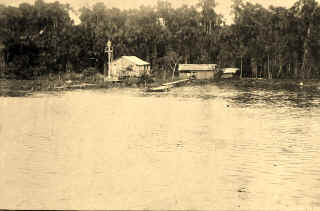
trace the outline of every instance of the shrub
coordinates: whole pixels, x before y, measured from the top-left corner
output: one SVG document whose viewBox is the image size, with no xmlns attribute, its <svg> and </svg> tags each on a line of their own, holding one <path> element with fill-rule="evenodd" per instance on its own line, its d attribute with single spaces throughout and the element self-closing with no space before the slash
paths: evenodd
<svg viewBox="0 0 320 211">
<path fill-rule="evenodd" d="M 98 73 L 98 70 L 97 69 L 93 67 L 90 67 L 83 70 L 83 75 L 86 77 L 91 77 L 97 74 L 95 73 Z"/>
</svg>

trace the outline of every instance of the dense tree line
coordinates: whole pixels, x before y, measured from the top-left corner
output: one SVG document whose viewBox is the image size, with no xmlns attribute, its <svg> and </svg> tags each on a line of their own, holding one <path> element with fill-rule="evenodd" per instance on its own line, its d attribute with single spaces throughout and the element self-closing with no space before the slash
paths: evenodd
<svg viewBox="0 0 320 211">
<path fill-rule="evenodd" d="M 112 40 L 115 58 L 124 55 L 135 55 L 150 62 L 154 73 L 173 72 L 178 63 L 215 63 L 222 67 L 238 67 L 242 69 L 242 77 L 289 78 L 315 78 L 320 77 L 319 43 L 320 35 L 320 7 L 315 0 L 298 0 L 291 8 L 275 7 L 265 8 L 258 4 L 254 4 L 240 0 L 233 0 L 233 8 L 234 22 L 230 25 L 226 25 L 222 17 L 215 12 L 216 0 L 200 0 L 196 6 L 182 6 L 174 9 L 168 1 L 160 0 L 155 7 L 142 6 L 138 9 L 122 10 L 99 3 L 90 8 L 85 7 L 80 10 L 80 25 L 75 25 L 69 15 L 73 9 L 67 4 L 56 3 L 47 3 L 42 0 L 36 0 L 34 5 L 24 3 L 16 7 L 0 5 L 0 55 L 1 71 L 18 78 L 31 78 L 52 73 L 61 73 L 69 71 L 80 72 L 89 67 L 95 66 L 101 73 L 105 67 L 106 57 L 104 50 L 108 39 Z"/>
</svg>

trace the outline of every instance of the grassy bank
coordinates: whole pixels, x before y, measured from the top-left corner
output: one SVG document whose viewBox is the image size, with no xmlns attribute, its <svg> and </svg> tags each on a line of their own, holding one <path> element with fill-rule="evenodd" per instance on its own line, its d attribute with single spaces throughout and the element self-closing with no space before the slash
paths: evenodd
<svg viewBox="0 0 320 211">
<path fill-rule="evenodd" d="M 81 73 L 66 73 L 59 75 L 47 75 L 38 77 L 32 80 L 28 80 L 6 79 L 0 79 L 1 83 L 9 88 L 13 90 L 28 90 L 32 89 L 36 91 L 38 90 L 49 91 L 54 89 L 57 87 L 65 86 L 69 86 L 83 84 L 94 84 L 100 87 L 105 87 L 107 88 L 111 86 L 115 86 L 120 83 L 116 83 L 109 81 L 104 81 L 104 77 L 102 73 L 97 73 L 87 76 Z M 129 86 L 137 82 L 137 80 L 130 81 L 124 81 L 123 83 Z"/>
<path fill-rule="evenodd" d="M 35 78 L 37 79 L 29 80 L 5 79 L 0 79 L 0 96 L 23 96 L 31 93 L 37 91 L 59 91 L 77 89 L 104 89 L 118 87 L 130 87 L 134 88 L 143 87 L 145 86 L 145 82 L 137 78 L 126 80 L 120 81 L 122 82 L 104 81 L 103 75 L 99 73 L 89 75 L 85 75 L 81 73 L 67 73 L 59 75 L 48 75 Z M 153 79 L 152 87 L 162 83 L 162 80 Z"/>
<path fill-rule="evenodd" d="M 246 88 L 267 89 L 271 89 L 278 90 L 276 89 L 293 90 L 291 91 L 300 90 L 316 90 L 320 89 L 320 80 L 309 80 L 287 79 L 263 79 L 243 78 L 245 79 L 233 80 L 221 80 L 214 82 L 218 85 L 229 85 L 241 88 Z"/>
<path fill-rule="evenodd" d="M 241 79 L 224 79 L 202 80 L 195 80 L 191 82 L 188 83 L 187 86 L 198 86 L 212 84 L 223 87 L 233 87 L 243 89 L 251 88 L 260 89 L 273 89 L 278 90 L 276 89 L 295 90 L 320 90 L 320 80 L 318 79 L 303 80 L 293 79 L 277 79 L 247 78 L 243 78 Z"/>
<path fill-rule="evenodd" d="M 118 87 L 131 87 L 136 88 L 140 87 L 142 88 L 146 85 L 140 79 L 132 79 L 120 82 L 104 81 L 102 74 L 98 73 L 93 75 L 87 76 L 77 73 L 67 73 L 63 75 L 57 75 L 43 76 L 33 80 L 0 79 L 0 96 L 23 96 L 36 91 L 58 91 L 74 89 L 102 89 Z M 261 89 L 273 89 L 298 90 L 320 90 L 320 80 L 306 80 L 282 79 L 271 79 L 273 80 L 262 79 L 242 78 L 244 79 L 234 79 L 196 80 L 184 84 L 184 86 L 198 86 L 212 84 L 219 86 L 230 86 L 242 89 L 252 88 Z M 152 83 L 149 83 L 148 86 L 159 86 L 164 83 L 170 82 L 172 80 L 168 80 L 153 78 Z M 178 80 L 177 78 L 173 80 Z"/>
</svg>

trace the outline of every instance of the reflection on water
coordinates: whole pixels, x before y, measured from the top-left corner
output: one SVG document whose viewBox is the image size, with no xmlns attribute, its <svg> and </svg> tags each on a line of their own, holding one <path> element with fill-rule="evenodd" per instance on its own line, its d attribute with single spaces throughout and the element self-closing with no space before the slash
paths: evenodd
<svg viewBox="0 0 320 211">
<path fill-rule="evenodd" d="M 320 136 L 320 90 L 269 90 L 249 88 L 244 89 L 228 86 L 204 85 L 202 86 L 188 86 L 176 88 L 167 93 L 144 93 L 137 89 L 88 90 L 56 93 L 36 93 L 31 96 L 18 98 L 4 97 L 0 98 L 0 173 L 0 208 L 17 209 L 222 209 L 274 209 L 311 208 L 320 206 L 319 188 L 320 160 L 318 140 Z"/>
</svg>

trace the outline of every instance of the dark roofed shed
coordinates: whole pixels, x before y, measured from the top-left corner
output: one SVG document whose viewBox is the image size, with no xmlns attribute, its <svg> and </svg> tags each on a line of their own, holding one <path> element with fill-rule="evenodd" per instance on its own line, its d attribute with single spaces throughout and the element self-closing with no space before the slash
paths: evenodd
<svg viewBox="0 0 320 211">
<path fill-rule="evenodd" d="M 181 78 L 187 78 L 194 77 L 197 79 L 211 79 L 213 78 L 216 71 L 216 64 L 179 64 L 178 70 Z"/>
</svg>

